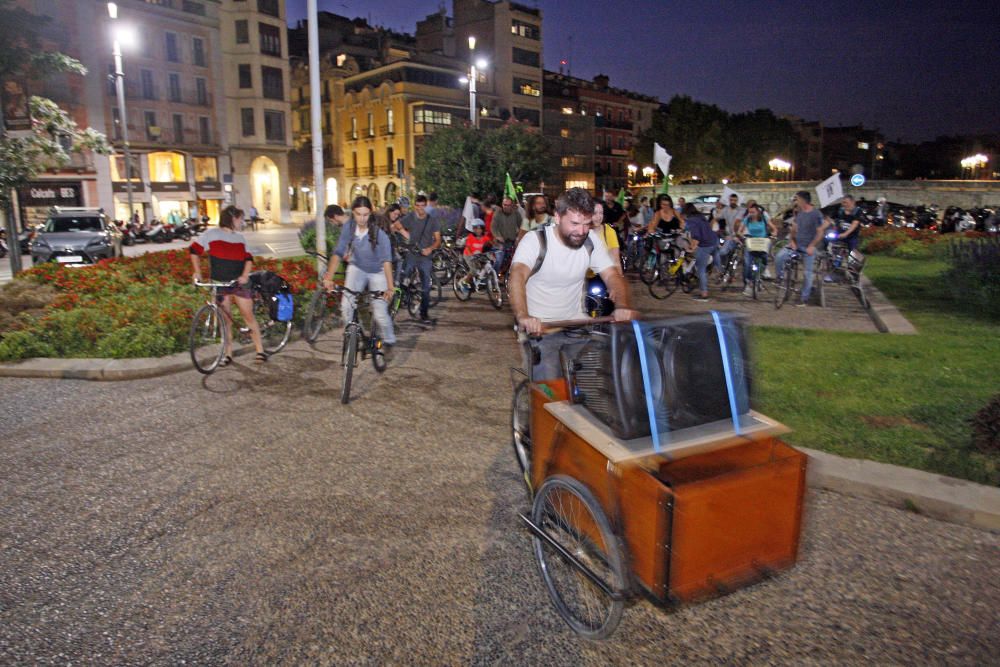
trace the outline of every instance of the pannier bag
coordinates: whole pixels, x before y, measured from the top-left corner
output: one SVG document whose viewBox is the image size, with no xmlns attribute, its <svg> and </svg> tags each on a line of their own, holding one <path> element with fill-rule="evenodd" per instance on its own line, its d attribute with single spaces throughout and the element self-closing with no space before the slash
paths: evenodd
<svg viewBox="0 0 1000 667">
<path fill-rule="evenodd" d="M 290 321 L 294 315 L 294 303 L 289 284 L 279 275 L 269 271 L 255 271 L 250 274 L 250 282 L 254 290 L 258 290 L 268 305 L 270 319 L 277 321 Z"/>
</svg>

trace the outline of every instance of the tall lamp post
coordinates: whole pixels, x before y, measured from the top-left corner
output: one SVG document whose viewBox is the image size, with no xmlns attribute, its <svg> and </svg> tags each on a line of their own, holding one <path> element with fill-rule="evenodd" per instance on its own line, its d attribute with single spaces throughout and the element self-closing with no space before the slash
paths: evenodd
<svg viewBox="0 0 1000 667">
<path fill-rule="evenodd" d="M 128 222 L 131 223 L 134 213 L 133 206 L 132 165 L 128 129 L 124 88 L 124 77 L 120 39 L 124 32 L 113 25 L 113 45 L 112 52 L 114 60 L 114 78 L 119 115 L 119 119 L 125 164 L 125 171 L 128 214 Z M 109 15 L 114 23 L 118 17 L 118 8 L 116 2 L 108 2 L 107 6 Z"/>
<path fill-rule="evenodd" d="M 468 36 L 468 42 L 470 53 L 470 73 L 468 78 L 470 101 L 470 122 L 473 128 L 479 129 L 479 116 L 476 99 L 477 93 L 477 83 L 479 70 L 483 70 L 488 66 L 488 62 L 484 58 L 475 58 L 475 46 L 477 40 L 475 36 Z"/>
<path fill-rule="evenodd" d="M 975 180 L 976 178 L 977 171 L 988 163 L 988 157 L 985 155 L 980 153 L 975 155 L 967 157 L 961 160 L 961 164 L 963 171 L 967 168 L 970 172 L 970 180 Z"/>
</svg>

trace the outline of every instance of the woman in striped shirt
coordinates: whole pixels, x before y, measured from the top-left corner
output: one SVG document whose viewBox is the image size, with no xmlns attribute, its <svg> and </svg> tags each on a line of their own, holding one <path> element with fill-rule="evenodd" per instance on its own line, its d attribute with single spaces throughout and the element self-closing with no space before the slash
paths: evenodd
<svg viewBox="0 0 1000 667">
<path fill-rule="evenodd" d="M 256 362 L 265 362 L 269 356 L 264 352 L 259 326 L 253 314 L 253 295 L 249 283 L 249 276 L 253 266 L 252 256 L 249 252 L 245 239 L 240 231 L 243 225 L 244 212 L 234 206 L 229 206 L 220 213 L 219 227 L 208 230 L 189 246 L 194 282 L 201 282 L 201 266 L 199 257 L 207 252 L 210 262 L 210 277 L 213 282 L 231 282 L 235 280 L 236 284 L 218 289 L 217 298 L 222 311 L 228 322 L 225 356 L 220 365 L 225 366 L 232 363 L 232 339 L 233 325 L 231 310 L 234 301 L 250 331 L 256 353 Z"/>
</svg>

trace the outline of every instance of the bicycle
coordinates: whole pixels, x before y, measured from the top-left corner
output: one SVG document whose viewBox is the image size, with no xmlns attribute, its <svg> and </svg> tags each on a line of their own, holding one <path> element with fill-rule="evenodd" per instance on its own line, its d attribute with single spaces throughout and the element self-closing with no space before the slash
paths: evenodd
<svg viewBox="0 0 1000 667">
<path fill-rule="evenodd" d="M 736 241 L 736 245 L 730 253 L 719 277 L 719 283 L 723 291 L 727 289 L 732 285 L 734 280 L 740 273 L 744 259 L 744 246 L 739 237 L 733 237 Z"/>
<path fill-rule="evenodd" d="M 774 303 L 776 309 L 780 309 L 783 305 L 793 293 L 800 293 L 801 289 L 797 287 L 799 278 L 799 267 L 801 262 L 800 255 L 798 250 L 791 250 L 783 268 L 783 275 L 776 281 L 776 294 Z"/>
<path fill-rule="evenodd" d="M 377 373 L 383 373 L 387 366 L 381 337 L 375 331 L 374 324 L 371 320 L 370 300 L 382 297 L 383 292 L 377 291 L 358 292 L 343 286 L 335 286 L 334 291 L 351 295 L 357 299 L 351 320 L 345 325 L 341 360 L 342 370 L 341 404 L 349 403 L 353 372 L 358 362 L 357 357 L 360 351 L 362 360 L 371 355 L 373 365 Z M 366 328 L 373 333 L 366 333 Z"/>
<path fill-rule="evenodd" d="M 745 241 L 746 254 L 743 261 L 750 261 L 750 279 L 747 284 L 751 289 L 751 297 L 756 300 L 759 294 L 767 289 L 764 279 L 764 274 L 766 266 L 766 261 L 772 240 L 767 237 L 747 237 Z"/>
<path fill-rule="evenodd" d="M 503 305 L 503 293 L 497 273 L 493 266 L 493 256 L 491 252 L 477 254 L 473 259 L 482 265 L 473 277 L 469 275 L 470 270 L 463 260 L 462 265 L 458 266 L 453 277 L 453 289 L 457 299 L 464 302 L 469 300 L 472 294 L 476 292 L 486 291 L 492 305 L 499 310 Z M 469 280 L 465 281 L 467 275 Z"/>
<path fill-rule="evenodd" d="M 303 324 L 303 336 L 309 344 L 314 344 L 321 334 L 329 330 L 342 327 L 342 322 L 340 304 L 340 293 L 328 291 L 320 284 L 312 294 Z M 321 258 L 325 262 L 329 261 L 327 256 L 313 251 L 306 251 L 310 255 Z"/>
<path fill-rule="evenodd" d="M 189 333 L 189 351 L 193 364 L 198 371 L 204 374 L 210 374 L 216 370 L 224 358 L 229 327 L 233 325 L 232 315 L 223 310 L 217 301 L 218 289 L 236 285 L 236 281 L 226 282 L 195 282 L 196 287 L 210 288 L 211 295 L 208 301 L 195 312 Z M 273 320 L 270 315 L 270 309 L 259 289 L 253 289 L 253 315 L 258 324 L 265 353 L 269 355 L 277 353 L 285 347 L 289 338 L 292 325 L 291 321 L 283 322 Z M 238 341 L 244 345 L 251 342 L 250 329 L 247 325 L 236 329 Z"/>
<path fill-rule="evenodd" d="M 432 273 L 437 279 L 439 284 L 451 281 L 458 265 L 463 263 L 460 250 L 458 252 L 455 239 L 453 235 L 442 235 L 442 245 L 431 254 L 433 266 Z"/>
<path fill-rule="evenodd" d="M 697 282 L 696 268 L 694 257 L 689 254 L 686 244 L 681 244 L 678 238 L 678 242 L 667 254 L 663 255 L 664 259 L 657 269 L 654 281 L 648 285 L 649 292 L 653 297 L 661 300 L 669 297 L 680 287 L 684 293 L 689 293 L 694 290 Z"/>
</svg>

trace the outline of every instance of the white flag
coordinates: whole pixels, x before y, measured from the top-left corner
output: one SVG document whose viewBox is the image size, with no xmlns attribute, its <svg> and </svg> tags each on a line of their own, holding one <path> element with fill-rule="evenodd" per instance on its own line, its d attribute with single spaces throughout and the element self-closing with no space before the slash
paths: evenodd
<svg viewBox="0 0 1000 667">
<path fill-rule="evenodd" d="M 835 173 L 816 187 L 816 191 L 819 199 L 819 204 L 821 208 L 840 200 L 844 195 L 841 181 L 839 173 Z"/>
<path fill-rule="evenodd" d="M 672 156 L 660 145 L 658 143 L 654 143 L 654 162 L 659 168 L 665 179 L 669 177 L 669 169 Z"/>
<path fill-rule="evenodd" d="M 736 195 L 738 198 L 738 205 L 743 205 L 745 200 L 744 195 L 732 189 L 727 185 L 725 185 L 721 196 L 721 200 L 727 207 L 729 204 L 729 197 L 732 195 Z"/>
</svg>

